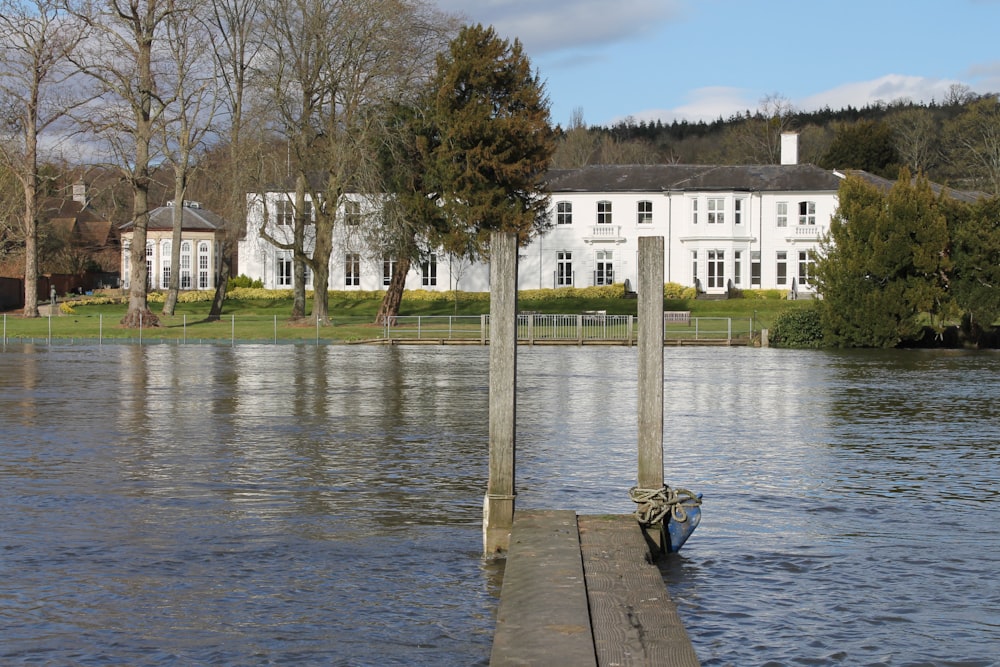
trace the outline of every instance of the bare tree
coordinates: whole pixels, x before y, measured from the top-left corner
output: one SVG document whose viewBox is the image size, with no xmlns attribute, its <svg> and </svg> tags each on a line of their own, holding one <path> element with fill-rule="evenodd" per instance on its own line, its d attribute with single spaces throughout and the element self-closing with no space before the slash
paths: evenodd
<svg viewBox="0 0 1000 667">
<path fill-rule="evenodd" d="M 268 37 L 267 78 L 280 119 L 281 130 L 289 141 L 296 183 L 293 243 L 270 242 L 294 252 L 295 258 L 312 269 L 314 293 L 313 314 L 320 322 L 328 322 L 329 271 L 335 234 L 339 229 L 346 243 L 362 245 L 360 230 L 344 222 L 345 195 L 351 192 L 369 194 L 384 192 L 380 160 L 370 149 L 374 137 L 389 127 L 378 112 L 392 102 L 413 97 L 414 82 L 427 77 L 431 60 L 440 47 L 441 15 L 417 0 L 372 0 L 362 3 L 339 0 L 277 0 L 267 11 Z M 315 220 L 311 254 L 305 246 L 306 224 L 305 196 L 308 192 Z M 295 305 L 293 315 L 302 315 Z M 296 288 L 300 279 L 296 266 Z"/>
<path fill-rule="evenodd" d="M 896 112 L 889 116 L 887 122 L 893 131 L 896 149 L 903 164 L 916 174 L 927 174 L 931 168 L 935 166 L 940 154 L 939 142 L 940 134 L 940 127 L 934 116 L 919 108 L 909 107 Z"/>
<path fill-rule="evenodd" d="M 760 101 L 758 110 L 752 115 L 748 113 L 744 121 L 735 126 L 733 136 L 737 148 L 742 154 L 741 159 L 755 164 L 780 164 L 781 135 L 791 129 L 794 109 L 789 100 L 777 93 L 765 96 Z"/>
<path fill-rule="evenodd" d="M 595 133 L 591 132 L 584 121 L 583 108 L 575 108 L 568 127 L 564 132 L 552 160 L 552 167 L 560 169 L 571 169 L 583 167 L 589 165 L 598 153 L 600 141 Z"/>
<path fill-rule="evenodd" d="M 100 98 L 77 120 L 109 155 L 131 188 L 133 199 L 132 242 L 130 252 L 128 309 L 121 322 L 124 327 L 157 326 L 159 320 L 148 308 L 146 250 L 150 188 L 153 180 L 154 144 L 165 110 L 172 100 L 173 91 L 164 90 L 158 80 L 163 43 L 166 39 L 167 20 L 175 14 L 191 12 L 186 0 L 104 0 L 77 15 L 93 29 L 94 35 L 74 58 L 80 70 L 90 77 Z"/>
<path fill-rule="evenodd" d="M 968 104 L 964 112 L 951 123 L 947 131 L 949 136 L 950 158 L 960 169 L 964 173 L 971 175 L 974 180 L 973 187 L 983 187 L 992 194 L 1000 194 L 1000 99 L 995 95 L 981 98 Z"/>
<path fill-rule="evenodd" d="M 253 64 L 261 47 L 260 37 L 263 0 L 212 0 L 209 21 L 211 26 L 210 35 L 224 94 L 223 99 L 228 116 L 227 157 L 223 165 L 226 198 L 220 212 L 227 223 L 221 250 L 221 265 L 209 319 L 218 319 L 221 315 L 229 280 L 232 275 L 239 239 L 244 234 L 247 214 L 247 195 L 255 179 L 256 167 L 260 162 L 252 157 L 260 143 L 251 139 L 246 124 L 249 90 L 252 83 Z"/>
<path fill-rule="evenodd" d="M 0 0 L 0 62 L 5 63 L 0 70 L 0 104 L 3 110 L 4 124 L 0 126 L 0 158 L 20 183 L 24 199 L 20 229 L 25 246 L 24 261 L 25 317 L 39 316 L 37 295 L 39 194 L 42 178 L 39 168 L 39 139 L 63 119 L 75 103 L 64 85 L 73 74 L 68 66 L 70 56 L 82 40 L 84 33 L 81 24 L 61 10 L 63 3 L 57 0 Z"/>
<path fill-rule="evenodd" d="M 173 103 L 167 108 L 161 127 L 164 151 L 173 167 L 174 179 L 173 209 L 172 214 L 171 267 L 168 289 L 162 310 L 163 315 L 173 315 L 180 287 L 180 269 L 183 216 L 189 176 L 193 168 L 192 155 L 213 128 L 218 108 L 217 82 L 208 30 L 196 13 L 201 8 L 196 8 L 190 13 L 171 14 L 166 21 L 166 40 L 172 72 Z"/>
</svg>

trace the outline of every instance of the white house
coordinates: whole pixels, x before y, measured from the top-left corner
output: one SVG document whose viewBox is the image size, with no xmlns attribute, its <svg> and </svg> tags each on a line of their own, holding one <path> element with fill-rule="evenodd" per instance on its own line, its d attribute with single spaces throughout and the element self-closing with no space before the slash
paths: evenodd
<svg viewBox="0 0 1000 667">
<path fill-rule="evenodd" d="M 220 249 L 226 228 L 225 221 L 218 215 L 204 208 L 197 202 L 186 202 L 182 211 L 182 227 L 179 274 L 179 284 L 181 290 L 214 290 L 221 262 Z M 150 210 L 146 240 L 147 288 L 152 289 L 168 289 L 170 280 L 174 206 L 172 202 L 165 206 Z M 123 286 L 127 288 L 130 275 L 131 247 L 133 232 L 133 222 L 121 226 L 122 248 L 122 268 Z"/>
<path fill-rule="evenodd" d="M 520 250 L 519 289 L 637 283 L 638 237 L 662 235 L 665 239 L 665 281 L 696 287 L 706 294 L 725 294 L 730 287 L 742 289 L 780 289 L 801 297 L 813 294 L 812 268 L 815 254 L 837 207 L 837 191 L 845 174 L 797 163 L 797 136 L 783 136 L 781 165 L 736 166 L 670 165 L 592 166 L 579 169 L 550 171 L 546 178 L 551 200 L 552 229 Z M 263 197 L 251 194 L 247 236 L 238 247 L 242 271 L 271 289 L 292 287 L 292 254 L 265 241 L 259 233 L 266 212 L 268 232 L 278 240 L 290 240 L 293 209 L 288 192 L 272 192 Z M 387 286 L 394 267 L 393 257 L 371 257 L 351 232 L 352 226 L 362 223 L 372 203 L 360 197 L 347 197 L 330 267 L 330 290 L 378 290 Z M 471 263 L 439 253 L 413 269 L 407 279 L 406 289 L 485 291 L 489 289 L 488 265 Z"/>
</svg>

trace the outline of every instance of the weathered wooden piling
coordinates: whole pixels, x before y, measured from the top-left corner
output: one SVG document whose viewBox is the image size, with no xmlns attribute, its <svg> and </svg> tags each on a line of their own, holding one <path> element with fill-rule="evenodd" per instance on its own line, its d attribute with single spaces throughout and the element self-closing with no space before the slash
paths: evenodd
<svg viewBox="0 0 1000 667">
<path fill-rule="evenodd" d="M 485 554 L 508 550 L 513 519 L 515 494 L 515 459 L 517 319 L 517 240 L 514 234 L 494 232 L 491 237 L 490 256 L 491 303 L 490 312 L 489 453 L 489 465 L 487 493 L 484 502 L 483 528 Z"/>
<path fill-rule="evenodd" d="M 639 239 L 638 312 L 639 321 L 638 360 L 638 464 L 637 487 L 644 489 L 661 489 L 664 483 L 663 464 L 663 445 L 664 323 L 663 289 L 664 281 L 664 237 L 643 237 Z M 663 549 L 662 530 L 657 529 L 647 529 L 647 538 Z"/>
</svg>

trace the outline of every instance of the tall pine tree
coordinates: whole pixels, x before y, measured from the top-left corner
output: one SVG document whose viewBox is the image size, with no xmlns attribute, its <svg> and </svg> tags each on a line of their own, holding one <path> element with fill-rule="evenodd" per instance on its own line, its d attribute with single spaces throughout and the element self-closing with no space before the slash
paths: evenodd
<svg viewBox="0 0 1000 667">
<path fill-rule="evenodd" d="M 846 347 L 892 347 L 921 335 L 927 314 L 932 325 L 954 316 L 954 304 L 948 291 L 949 239 L 944 195 L 935 196 L 925 178 L 912 179 L 905 169 L 894 187 L 887 194 L 857 176 L 848 177 L 840 187 L 838 213 L 831 222 L 830 237 L 816 268 L 818 288 L 823 297 L 820 307 L 827 342 Z"/>
</svg>

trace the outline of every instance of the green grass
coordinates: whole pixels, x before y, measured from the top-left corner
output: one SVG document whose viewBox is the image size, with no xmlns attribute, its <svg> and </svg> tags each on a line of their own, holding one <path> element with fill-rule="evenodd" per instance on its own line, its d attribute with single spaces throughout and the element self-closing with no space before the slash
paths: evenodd
<svg viewBox="0 0 1000 667">
<path fill-rule="evenodd" d="M 160 326 L 141 330 L 122 328 L 119 323 L 127 309 L 124 304 L 81 305 L 70 301 L 74 312 L 29 319 L 11 312 L 3 315 L 3 336 L 6 341 L 61 339 L 79 340 L 180 341 L 192 342 L 229 340 L 273 342 L 317 341 L 340 342 L 378 339 L 383 329 L 373 323 L 381 301 L 378 297 L 360 298 L 351 293 L 331 292 L 329 303 L 332 324 L 318 327 L 311 318 L 296 321 L 290 320 L 291 302 L 289 298 L 227 299 L 221 320 L 208 321 L 209 301 L 179 302 L 172 317 L 160 315 L 161 303 L 150 300 L 150 309 L 160 320 Z M 734 299 L 721 301 L 665 300 L 665 310 L 690 310 L 693 317 L 728 317 L 747 320 L 753 317 L 755 330 L 770 327 L 778 314 L 791 308 L 807 307 L 809 302 L 772 299 Z M 519 310 L 548 314 L 578 314 L 585 311 L 602 310 L 609 315 L 636 315 L 637 300 L 631 299 L 552 294 L 542 298 L 519 298 Z M 457 300 L 451 293 L 429 295 L 425 292 L 403 299 L 400 316 L 479 315 L 490 312 L 487 295 L 459 293 Z M 307 303 L 307 314 L 311 313 L 311 298 Z"/>
</svg>

